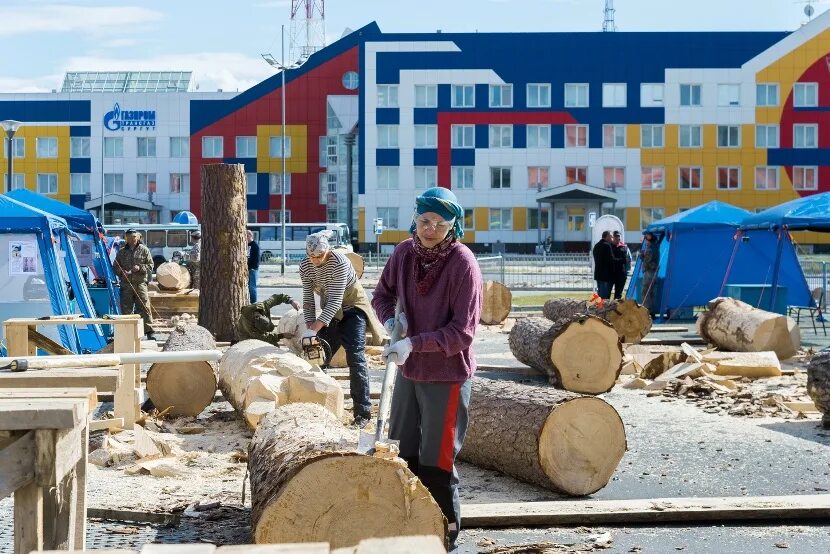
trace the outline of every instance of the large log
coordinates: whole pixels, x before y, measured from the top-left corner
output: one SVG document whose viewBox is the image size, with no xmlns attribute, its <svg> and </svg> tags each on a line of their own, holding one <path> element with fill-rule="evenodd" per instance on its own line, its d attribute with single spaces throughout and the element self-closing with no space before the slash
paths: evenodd
<svg viewBox="0 0 830 554">
<path fill-rule="evenodd" d="M 774 351 L 780 360 L 789 358 L 796 354 L 801 344 L 799 327 L 794 320 L 786 316 L 761 310 L 736 299 L 719 297 L 710 301 L 705 312 L 701 313 L 696 322 L 697 331 L 705 340 L 722 350 L 744 352 Z"/>
<path fill-rule="evenodd" d="M 261 421 L 250 444 L 248 465 L 250 473 L 253 536 L 256 543 L 329 542 L 333 548 L 356 545 L 361 539 L 411 535 L 436 535 L 444 542 L 446 534 L 446 520 L 437 504 L 421 482 L 404 465 L 394 460 L 356 454 L 357 432 L 343 426 L 334 415 L 320 406 L 311 404 L 289 404 L 270 413 Z"/>
<path fill-rule="evenodd" d="M 163 262 L 156 270 L 156 280 L 161 290 L 177 291 L 188 288 L 191 283 L 191 278 L 189 270 L 185 267 L 175 262 Z"/>
<path fill-rule="evenodd" d="M 823 415 L 822 423 L 824 427 L 830 429 L 830 351 L 823 351 L 814 356 L 807 367 L 807 375 L 808 377 L 807 388 L 808 393 L 813 400 L 817 408 Z"/>
<path fill-rule="evenodd" d="M 217 386 L 216 361 L 199 361 L 198 362 L 154 363 L 147 372 L 146 389 L 155 407 L 160 411 L 170 408 L 169 413 L 174 416 L 197 416 L 212 402 Z M 205 328 L 191 324 L 179 324 L 172 330 L 162 349 L 163 352 L 170 352 L 200 350 L 216 350 L 216 344 L 212 334 Z"/>
<path fill-rule="evenodd" d="M 521 362 L 548 376 L 552 385 L 569 391 L 588 394 L 600 394 L 608 391 L 614 386 L 622 367 L 622 348 L 618 335 L 610 323 L 598 317 L 583 315 L 554 322 L 538 317 L 523 318 L 518 320 L 510 333 L 508 342 L 513 355 Z"/>
<path fill-rule="evenodd" d="M 570 495 L 577 496 L 592 494 L 605 486 L 613 475 L 626 449 L 625 429 L 618 413 L 610 404 L 598 398 L 547 388 L 542 388 L 509 381 L 474 378 L 472 386 L 468 429 L 460 455 L 461 459 L 482 467 L 495 469 L 519 479 Z"/>
<path fill-rule="evenodd" d="M 609 321 L 615 329 L 623 342 L 637 344 L 650 332 L 652 321 L 647 309 L 633 300 L 604 300 L 602 304 L 569 298 L 552 298 L 545 302 L 543 309 L 543 315 L 552 322 L 582 314 L 594 315 Z"/>
<path fill-rule="evenodd" d="M 309 362 L 289 352 L 284 351 L 266 342 L 257 340 L 245 340 L 234 345 L 225 352 L 218 366 L 219 387 L 224 397 L 240 414 L 251 428 L 255 428 L 261 419 L 278 406 L 293 402 L 309 402 L 322 405 L 340 419 L 343 413 L 344 395 L 343 390 L 335 379 L 314 368 Z"/>
<path fill-rule="evenodd" d="M 501 324 L 509 315 L 512 305 L 512 292 L 503 284 L 496 281 L 487 281 L 484 285 L 482 310 L 480 318 L 481 323 L 488 325 L 494 325 Z"/>
</svg>

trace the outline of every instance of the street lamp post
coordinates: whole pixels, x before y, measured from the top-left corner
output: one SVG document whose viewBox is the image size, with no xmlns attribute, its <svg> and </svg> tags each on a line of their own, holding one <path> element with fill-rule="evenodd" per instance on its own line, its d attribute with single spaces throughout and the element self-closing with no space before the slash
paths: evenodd
<svg viewBox="0 0 830 554">
<path fill-rule="evenodd" d="M 8 170 L 5 192 L 8 192 L 12 190 L 13 167 L 13 138 L 19 128 L 22 124 L 21 122 L 14 120 L 5 120 L 0 123 L 5 131 L 8 142 L 7 152 L 8 162 L 7 170 Z"/>
</svg>

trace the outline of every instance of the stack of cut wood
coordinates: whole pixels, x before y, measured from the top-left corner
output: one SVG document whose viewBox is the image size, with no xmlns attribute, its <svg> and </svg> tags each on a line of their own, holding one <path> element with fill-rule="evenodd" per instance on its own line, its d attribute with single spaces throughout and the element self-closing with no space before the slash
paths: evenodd
<svg viewBox="0 0 830 554">
<path fill-rule="evenodd" d="M 650 346 L 634 345 L 625 349 L 631 360 L 633 373 L 644 379 L 659 379 L 663 381 L 698 374 L 707 374 L 748 378 L 752 379 L 782 375 L 780 361 L 774 352 L 722 352 L 711 348 L 698 352 L 686 342 L 679 347 L 665 346 Z"/>
<path fill-rule="evenodd" d="M 593 315 L 609 321 L 617 332 L 621 340 L 626 343 L 638 343 L 647 335 L 651 328 L 652 322 L 647 309 L 633 300 L 605 300 L 601 302 L 590 302 L 569 298 L 553 298 L 545 302 L 543 309 L 544 316 L 552 321 L 557 321 L 570 318 L 582 314 Z"/>
</svg>

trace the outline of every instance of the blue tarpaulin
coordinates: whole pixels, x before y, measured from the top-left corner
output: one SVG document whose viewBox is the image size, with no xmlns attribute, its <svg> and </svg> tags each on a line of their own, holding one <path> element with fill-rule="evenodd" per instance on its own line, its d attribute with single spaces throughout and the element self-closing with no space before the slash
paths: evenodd
<svg viewBox="0 0 830 554">
<path fill-rule="evenodd" d="M 775 229 L 785 227 L 792 230 L 830 231 L 830 192 L 811 195 L 796 199 L 770 208 L 748 217 L 743 221 L 741 227 L 746 230 L 765 229 Z"/>
</svg>

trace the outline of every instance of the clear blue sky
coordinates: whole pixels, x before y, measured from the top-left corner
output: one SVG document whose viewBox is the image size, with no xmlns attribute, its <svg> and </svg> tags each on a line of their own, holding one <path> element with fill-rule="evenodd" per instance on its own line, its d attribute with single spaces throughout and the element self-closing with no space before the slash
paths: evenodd
<svg viewBox="0 0 830 554">
<path fill-rule="evenodd" d="M 59 87 L 65 70 L 193 70 L 201 90 L 243 90 L 270 75 L 271 70 L 258 55 L 263 52 L 280 53 L 279 25 L 289 23 L 289 0 L 0 0 L 0 92 L 45 91 Z M 330 41 L 338 38 L 346 27 L 355 29 L 375 20 L 384 31 L 415 32 L 530 31 L 596 31 L 602 27 L 604 0 L 327 0 L 327 34 Z M 806 21 L 803 2 L 792 0 L 615 0 L 616 20 L 619 31 L 724 30 L 794 30 Z M 817 14 L 828 8 L 828 0 L 813 1 Z"/>
</svg>

